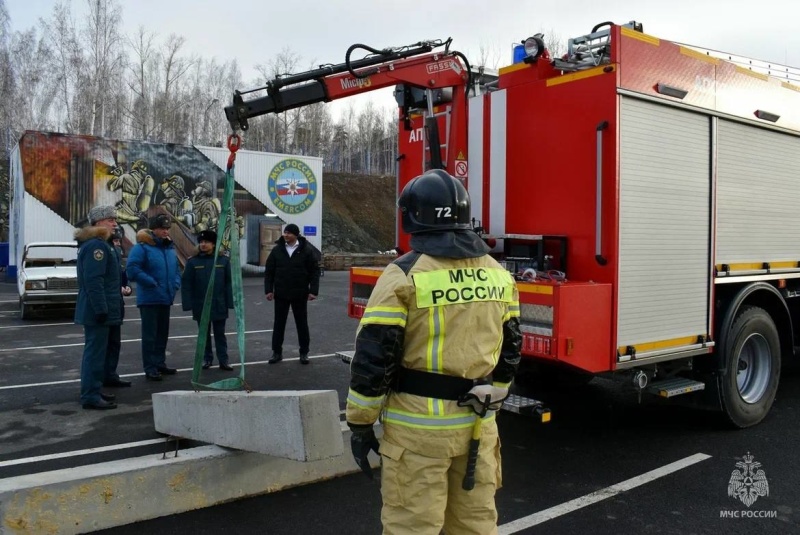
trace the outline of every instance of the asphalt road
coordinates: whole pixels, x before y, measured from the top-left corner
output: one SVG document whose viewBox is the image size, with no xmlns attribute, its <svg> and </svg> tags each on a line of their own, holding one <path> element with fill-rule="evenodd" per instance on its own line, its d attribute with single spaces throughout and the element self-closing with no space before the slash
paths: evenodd
<svg viewBox="0 0 800 535">
<path fill-rule="evenodd" d="M 800 373 L 784 374 L 775 404 L 768 418 L 756 428 L 734 431 L 721 424 L 715 415 L 645 397 L 641 403 L 612 380 L 596 379 L 585 387 L 569 390 L 546 389 L 541 396 L 553 410 L 553 421 L 545 426 L 514 414 L 500 414 L 499 421 L 503 451 L 504 485 L 497 495 L 500 533 L 601 534 L 800 533 Z M 157 391 L 188 390 L 197 326 L 179 306 L 173 307 L 168 363 L 182 371 L 158 384 L 143 381 L 139 348 L 140 324 L 133 300 L 129 298 L 120 371 L 135 383 L 132 388 L 115 390 L 120 407 L 112 412 L 83 411 L 78 403 L 78 382 L 83 334 L 68 316 L 48 315 L 25 323 L 17 318 L 15 285 L 0 282 L 0 478 L 141 455 L 158 454 L 166 448 L 162 437 L 154 431 L 150 395 Z M 143 522 L 104 531 L 115 534 L 164 533 L 211 534 L 247 531 L 275 534 L 380 534 L 380 498 L 378 485 L 357 474 L 178 515 Z M 292 320 L 288 324 L 284 363 L 268 365 L 273 307 L 264 300 L 261 279 L 245 279 L 246 381 L 255 389 L 334 389 L 344 409 L 349 369 L 333 355 L 337 350 L 352 349 L 356 321 L 346 317 L 347 273 L 328 271 L 322 281 L 320 298 L 309 306 L 312 364 L 302 367 L 296 359 L 297 343 Z M 728 495 L 728 483 L 736 463 L 749 453 L 762 465 L 770 490 L 749 507 Z M 238 360 L 234 333 L 229 335 L 232 363 Z M 203 377 L 217 378 L 226 373 L 212 367 Z M 87 448 L 110 447 L 111 451 L 85 454 Z M 228 320 L 228 333 L 233 333 L 234 320 Z"/>
</svg>

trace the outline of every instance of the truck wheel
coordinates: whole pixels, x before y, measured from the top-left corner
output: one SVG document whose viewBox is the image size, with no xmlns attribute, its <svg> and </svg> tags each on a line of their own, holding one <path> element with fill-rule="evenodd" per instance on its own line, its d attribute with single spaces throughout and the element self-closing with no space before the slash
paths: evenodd
<svg viewBox="0 0 800 535">
<path fill-rule="evenodd" d="M 718 384 L 721 395 L 722 409 L 728 421 L 737 428 L 745 428 L 757 424 L 766 416 L 772 405 L 778 388 L 781 364 L 781 357 L 779 336 L 774 321 L 765 310 L 755 307 L 744 307 L 735 320 L 730 333 L 731 339 L 729 354 L 725 355 L 725 371 L 718 375 Z"/>
</svg>

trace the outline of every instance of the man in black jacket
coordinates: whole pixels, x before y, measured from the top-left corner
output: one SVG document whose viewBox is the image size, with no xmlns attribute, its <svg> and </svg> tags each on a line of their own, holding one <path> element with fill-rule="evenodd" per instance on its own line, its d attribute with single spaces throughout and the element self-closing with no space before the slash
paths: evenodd
<svg viewBox="0 0 800 535">
<path fill-rule="evenodd" d="M 282 348 L 287 317 L 291 307 L 297 328 L 301 364 L 308 364 L 310 337 L 307 318 L 307 302 L 316 299 L 319 289 L 320 269 L 313 248 L 300 234 L 298 226 L 294 224 L 288 224 L 284 229 L 282 237 L 277 240 L 275 246 L 270 253 L 265 264 L 265 288 L 266 300 L 275 302 L 275 313 L 272 340 L 272 356 L 268 361 L 271 365 L 282 360 Z"/>
</svg>

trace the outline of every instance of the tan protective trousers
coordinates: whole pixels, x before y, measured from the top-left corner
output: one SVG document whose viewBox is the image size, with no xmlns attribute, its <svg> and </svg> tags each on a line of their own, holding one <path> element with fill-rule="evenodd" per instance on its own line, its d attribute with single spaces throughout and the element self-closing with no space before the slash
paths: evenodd
<svg viewBox="0 0 800 535">
<path fill-rule="evenodd" d="M 493 444 L 481 444 L 476 470 L 474 490 L 464 491 L 462 485 L 467 463 L 467 455 L 450 458 L 433 458 L 423 456 L 384 440 L 381 444 L 382 465 L 381 488 L 383 503 L 381 517 L 384 535 L 440 535 L 442 528 L 447 535 L 497 535 L 497 513 L 495 505 L 495 492 L 501 485 L 500 456 L 499 439 Z"/>
</svg>

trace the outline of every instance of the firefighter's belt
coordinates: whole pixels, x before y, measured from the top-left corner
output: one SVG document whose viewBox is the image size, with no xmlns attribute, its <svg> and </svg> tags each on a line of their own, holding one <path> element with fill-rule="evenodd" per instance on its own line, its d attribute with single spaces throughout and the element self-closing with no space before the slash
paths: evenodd
<svg viewBox="0 0 800 535">
<path fill-rule="evenodd" d="M 475 386 L 481 384 L 491 384 L 491 378 L 469 379 L 399 367 L 397 374 L 397 379 L 394 389 L 396 391 L 424 397 L 457 401 Z"/>
</svg>

